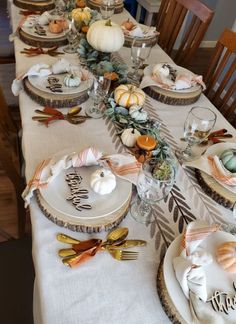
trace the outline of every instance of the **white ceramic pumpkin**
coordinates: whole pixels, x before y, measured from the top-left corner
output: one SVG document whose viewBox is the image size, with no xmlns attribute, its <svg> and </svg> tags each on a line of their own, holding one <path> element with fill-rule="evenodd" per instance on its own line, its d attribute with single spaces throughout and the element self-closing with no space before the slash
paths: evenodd
<svg viewBox="0 0 236 324">
<path fill-rule="evenodd" d="M 120 26 L 114 23 L 110 20 L 106 21 L 107 20 L 101 20 L 93 23 L 90 27 L 87 33 L 87 40 L 90 45 L 95 49 L 99 51 L 109 53 L 118 51 L 123 45 L 124 43 L 124 37 L 123 32 Z"/>
<path fill-rule="evenodd" d="M 121 139 L 123 144 L 128 147 L 134 147 L 136 143 L 138 137 L 141 135 L 140 132 L 133 128 L 128 128 L 124 130 L 121 135 Z"/>
<path fill-rule="evenodd" d="M 116 103 L 121 106 L 128 108 L 134 105 L 138 105 L 138 106 L 142 107 L 145 101 L 145 93 L 139 88 L 133 85 L 129 84 L 124 84 L 126 85 L 121 85 L 116 88 L 114 92 L 114 98 Z"/>
<path fill-rule="evenodd" d="M 143 108 L 137 105 L 134 105 L 129 108 L 129 113 L 131 117 L 135 120 L 140 122 L 144 122 L 147 121 L 148 117 L 148 116 L 147 112 L 143 110 Z"/>
<path fill-rule="evenodd" d="M 115 189 L 116 185 L 116 178 L 115 176 L 110 170 L 106 169 L 102 168 L 104 169 L 99 169 L 92 173 L 90 180 L 90 185 L 91 187 L 94 191 L 95 192 L 101 195 L 109 194 L 110 193 Z"/>
<path fill-rule="evenodd" d="M 65 75 L 64 82 L 65 86 L 70 87 L 76 87 L 80 85 L 81 81 L 80 77 L 78 76 L 71 75 L 67 75 L 66 77 Z"/>
</svg>

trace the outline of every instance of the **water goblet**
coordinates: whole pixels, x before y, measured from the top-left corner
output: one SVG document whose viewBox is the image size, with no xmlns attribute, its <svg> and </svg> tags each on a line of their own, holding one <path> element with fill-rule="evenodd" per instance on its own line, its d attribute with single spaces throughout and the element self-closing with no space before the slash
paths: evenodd
<svg viewBox="0 0 236 324">
<path fill-rule="evenodd" d="M 137 184 L 138 200 L 132 204 L 131 209 L 131 216 L 138 222 L 148 224 L 156 220 L 152 212 L 153 208 L 152 206 L 168 196 L 172 188 L 174 183 L 175 171 L 174 167 L 171 162 L 168 162 L 169 168 L 169 177 L 165 180 L 160 180 L 156 178 L 153 172 L 154 169 L 158 164 L 163 162 L 163 160 L 159 160 L 155 158 L 147 159 L 143 164 L 138 176 Z"/>
<path fill-rule="evenodd" d="M 199 157 L 192 152 L 192 147 L 197 144 L 199 144 L 204 141 L 212 130 L 215 124 L 216 120 L 216 115 L 211 109 L 204 107 L 197 107 L 192 108 L 188 114 L 184 124 L 184 137 L 186 142 L 188 143 L 186 148 L 183 150 L 177 150 L 176 154 L 179 160 L 186 161 L 190 161 L 195 159 Z"/>
<path fill-rule="evenodd" d="M 94 81 L 92 87 L 89 91 L 89 96 L 93 99 L 94 103 L 92 107 L 90 105 L 86 107 L 85 111 L 87 115 L 93 118 L 101 118 L 103 115 L 101 110 L 100 107 L 104 99 L 108 93 L 111 84 L 111 80 L 103 76 L 95 76 Z"/>
<path fill-rule="evenodd" d="M 68 20 L 68 25 L 65 29 L 66 37 L 68 41 L 69 45 L 64 48 L 63 51 L 70 54 L 76 53 L 76 49 L 74 45 L 78 39 L 78 32 L 75 26 L 75 23 L 73 18 L 72 20 Z"/>
<path fill-rule="evenodd" d="M 59 16 L 63 15 L 65 8 L 65 2 L 62 0 L 54 0 L 55 7 L 53 11 L 52 10 L 51 15 L 54 15 Z"/>
<path fill-rule="evenodd" d="M 100 7 L 100 11 L 103 19 L 107 19 L 111 17 L 114 13 L 115 5 L 115 1 L 113 0 L 103 0 L 101 3 Z"/>
<path fill-rule="evenodd" d="M 131 58 L 134 68 L 134 72 L 132 76 L 133 80 L 139 83 L 140 79 L 139 72 L 139 68 L 143 65 L 145 61 L 149 56 L 151 52 L 151 48 L 153 48 L 148 43 L 144 41 L 140 41 L 138 38 L 134 38 L 131 48 Z"/>
</svg>

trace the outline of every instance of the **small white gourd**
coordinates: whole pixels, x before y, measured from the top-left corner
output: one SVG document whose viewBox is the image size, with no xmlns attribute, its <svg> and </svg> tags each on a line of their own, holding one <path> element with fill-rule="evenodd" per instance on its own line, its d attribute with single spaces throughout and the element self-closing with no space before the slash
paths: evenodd
<svg viewBox="0 0 236 324">
<path fill-rule="evenodd" d="M 65 86 L 70 87 L 76 87 L 80 85 L 81 81 L 80 77 L 78 76 L 71 75 L 67 75 L 66 77 L 65 75 L 64 82 Z"/>
<path fill-rule="evenodd" d="M 131 117 L 135 120 L 140 122 L 144 122 L 147 121 L 148 117 L 148 116 L 147 112 L 142 109 L 143 108 L 137 105 L 132 105 L 129 109 L 129 113 Z"/>
<path fill-rule="evenodd" d="M 121 139 L 123 144 L 128 147 L 134 147 L 136 143 L 138 137 L 141 135 L 140 132 L 133 128 L 128 128 L 124 130 L 121 135 Z"/>
<path fill-rule="evenodd" d="M 99 169 L 92 173 L 90 180 L 90 185 L 91 187 L 94 191 L 95 192 L 101 195 L 109 194 L 110 193 L 115 189 L 116 185 L 116 178 L 115 176 L 110 170 L 106 169 L 102 168 L 104 169 Z"/>
</svg>

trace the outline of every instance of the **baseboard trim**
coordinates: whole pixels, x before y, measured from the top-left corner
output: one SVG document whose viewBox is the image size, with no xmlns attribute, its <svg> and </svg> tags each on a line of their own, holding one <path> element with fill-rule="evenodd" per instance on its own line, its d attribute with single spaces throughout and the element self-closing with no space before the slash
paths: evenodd
<svg viewBox="0 0 236 324">
<path fill-rule="evenodd" d="M 202 41 L 200 45 L 200 48 L 214 48 L 216 45 L 217 41 Z"/>
</svg>

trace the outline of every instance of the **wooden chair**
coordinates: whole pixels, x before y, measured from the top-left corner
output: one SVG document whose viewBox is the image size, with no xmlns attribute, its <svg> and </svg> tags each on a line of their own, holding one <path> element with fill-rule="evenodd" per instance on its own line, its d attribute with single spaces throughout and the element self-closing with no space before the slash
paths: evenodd
<svg viewBox="0 0 236 324">
<path fill-rule="evenodd" d="M 30 236 L 25 236 L 23 238 L 0 243 L 0 257 L 1 261 L 0 272 L 0 313 L 1 323 L 8 324 L 33 324 L 33 292 L 34 276 L 35 278 L 32 256 L 32 244 Z"/>
<path fill-rule="evenodd" d="M 236 123 L 236 116 L 235 112 L 236 108 L 236 32 L 228 29 L 225 29 L 221 35 L 216 45 L 211 62 L 205 77 L 204 78 L 207 88 L 205 94 L 227 119 L 235 125 Z"/>
<path fill-rule="evenodd" d="M 157 29 L 160 33 L 158 42 L 165 52 L 171 56 L 177 64 L 187 67 L 197 50 L 205 34 L 214 14 L 214 12 L 198 0 L 162 0 L 157 19 Z M 183 36 L 180 41 L 180 45 L 173 57 L 173 49 L 181 28 L 185 28 Z M 191 18 L 191 22 L 184 25 L 185 18 L 189 12 Z"/>
<path fill-rule="evenodd" d="M 14 186 L 15 191 L 16 195 L 18 214 L 18 233 L 19 237 L 23 236 L 25 232 L 26 215 L 26 211 L 24 207 L 24 202 L 21 196 L 23 189 L 24 191 L 25 183 L 23 178 L 21 175 L 20 150 L 20 146 L 17 129 L 9 113 L 8 107 L 5 100 L 1 86 L 0 89 L 0 160 L 1 166 L 10 180 Z"/>
</svg>

